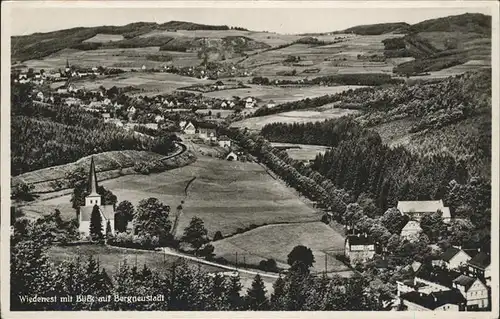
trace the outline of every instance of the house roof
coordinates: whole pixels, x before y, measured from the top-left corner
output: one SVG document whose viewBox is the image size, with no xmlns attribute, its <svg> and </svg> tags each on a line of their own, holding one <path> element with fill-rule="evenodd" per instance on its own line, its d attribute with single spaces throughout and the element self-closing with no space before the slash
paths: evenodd
<svg viewBox="0 0 500 319">
<path fill-rule="evenodd" d="M 407 222 L 407 223 L 403 228 L 403 230 L 416 229 L 422 230 L 418 221 L 411 220 Z"/>
<path fill-rule="evenodd" d="M 346 239 L 347 240 L 350 246 L 355 245 L 371 245 L 375 243 L 367 236 L 361 235 L 348 235 Z"/>
<path fill-rule="evenodd" d="M 441 260 L 448 262 L 456 255 L 462 250 L 454 246 L 450 247 L 445 251 L 441 254 Z"/>
<path fill-rule="evenodd" d="M 461 274 L 457 272 L 453 271 L 449 271 L 437 269 L 433 269 L 430 273 L 426 268 L 422 268 L 416 273 L 416 277 L 425 280 L 441 285 L 445 287 L 453 287 L 453 280 L 460 276 Z"/>
<path fill-rule="evenodd" d="M 114 216 L 115 212 L 114 207 L 113 205 L 100 205 L 99 208 L 102 215 L 107 220 L 114 220 Z M 83 221 L 90 221 L 91 216 L 93 208 L 93 206 L 81 206 L 80 209 L 80 220 Z"/>
<path fill-rule="evenodd" d="M 490 265 L 491 260 L 490 255 L 483 252 L 480 252 L 470 260 L 469 259 L 468 264 L 477 268 L 484 269 Z"/>
<path fill-rule="evenodd" d="M 222 135 L 221 137 L 220 135 L 219 141 L 230 141 L 230 140 L 226 135 Z"/>
<path fill-rule="evenodd" d="M 465 292 L 466 290 L 467 292 L 477 279 L 464 275 L 460 275 L 460 276 L 453 280 L 453 282 L 457 284 L 465 287 Z"/>
<path fill-rule="evenodd" d="M 443 200 L 435 200 L 433 201 L 399 201 L 397 207 L 402 213 L 410 214 L 414 212 L 437 212 L 439 209 L 443 214 L 443 218 L 450 218 L 450 211 L 448 207 L 444 207 Z"/>
<path fill-rule="evenodd" d="M 400 297 L 403 299 L 419 305 L 431 310 L 433 310 L 441 306 L 448 304 L 453 304 L 457 305 L 466 302 L 466 301 L 462 294 L 456 289 L 437 292 L 433 292 L 429 294 L 425 294 L 414 291 L 403 294 Z"/>
</svg>

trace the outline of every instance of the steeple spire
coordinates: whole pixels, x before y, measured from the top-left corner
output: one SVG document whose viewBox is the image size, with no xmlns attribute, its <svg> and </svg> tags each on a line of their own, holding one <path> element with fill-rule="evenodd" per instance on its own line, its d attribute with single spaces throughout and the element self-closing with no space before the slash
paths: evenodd
<svg viewBox="0 0 500 319">
<path fill-rule="evenodd" d="M 91 162 L 89 176 L 89 180 L 88 191 L 90 192 L 90 196 L 97 195 L 98 195 L 97 190 L 97 179 L 95 170 L 95 166 L 94 161 L 92 156 L 91 158 Z"/>
</svg>

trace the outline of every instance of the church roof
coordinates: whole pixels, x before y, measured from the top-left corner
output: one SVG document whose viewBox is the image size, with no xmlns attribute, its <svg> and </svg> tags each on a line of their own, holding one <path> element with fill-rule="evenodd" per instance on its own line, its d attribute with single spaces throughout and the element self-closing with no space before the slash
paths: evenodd
<svg viewBox="0 0 500 319">
<path fill-rule="evenodd" d="M 115 212 L 114 207 L 113 205 L 100 205 L 102 206 L 98 206 L 100 210 L 103 217 L 107 220 L 114 220 L 114 216 Z M 80 209 L 80 220 L 83 221 L 90 221 L 92 213 L 93 207 L 94 206 L 81 206 Z"/>
<path fill-rule="evenodd" d="M 99 196 L 99 194 L 97 192 L 97 179 L 95 169 L 95 165 L 93 157 L 91 157 L 91 161 L 89 174 L 88 185 L 88 192 L 91 194 L 88 196 Z"/>
</svg>

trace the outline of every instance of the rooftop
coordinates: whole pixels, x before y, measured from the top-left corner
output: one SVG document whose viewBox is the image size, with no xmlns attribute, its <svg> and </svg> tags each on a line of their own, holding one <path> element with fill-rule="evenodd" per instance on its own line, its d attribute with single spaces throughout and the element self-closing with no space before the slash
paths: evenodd
<svg viewBox="0 0 500 319">
<path fill-rule="evenodd" d="M 113 205 L 100 205 L 99 208 L 103 216 L 108 220 L 114 220 L 114 216 L 115 212 L 114 207 Z M 81 206 L 80 209 L 81 221 L 90 221 L 93 208 L 93 206 Z"/>
<path fill-rule="evenodd" d="M 450 247 L 445 251 L 443 252 L 441 256 L 441 260 L 448 262 L 457 254 L 462 250 L 454 246 Z"/>
<path fill-rule="evenodd" d="M 458 290 L 454 289 L 452 290 L 443 291 L 437 292 L 433 292 L 429 294 L 425 294 L 417 292 L 410 292 L 400 295 L 401 299 L 407 300 L 411 302 L 419 305 L 431 310 L 433 310 L 441 306 L 448 304 L 453 304 L 458 305 L 467 302 L 462 295 Z"/>
<path fill-rule="evenodd" d="M 485 269 L 486 267 L 490 265 L 491 260 L 490 255 L 483 252 L 480 252 L 470 260 L 469 259 L 468 264 L 481 269 Z"/>
<path fill-rule="evenodd" d="M 346 241 L 348 241 L 351 246 L 354 245 L 371 245 L 375 243 L 367 236 L 358 234 L 359 235 L 351 235 L 347 236 Z"/>
<path fill-rule="evenodd" d="M 464 275 L 460 275 L 460 276 L 456 278 L 453 282 L 461 286 L 463 286 L 465 287 L 465 291 L 468 291 L 469 289 L 474 283 L 477 279 Z"/>
</svg>

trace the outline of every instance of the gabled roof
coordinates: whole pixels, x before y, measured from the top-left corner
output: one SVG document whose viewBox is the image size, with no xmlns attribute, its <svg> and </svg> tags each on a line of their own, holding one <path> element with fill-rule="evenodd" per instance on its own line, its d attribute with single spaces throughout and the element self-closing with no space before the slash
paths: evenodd
<svg viewBox="0 0 500 319">
<path fill-rule="evenodd" d="M 397 208 L 404 214 L 409 214 L 417 212 L 421 213 L 430 212 L 437 212 L 439 209 L 443 214 L 443 218 L 451 218 L 449 207 L 445 207 L 442 200 L 436 200 L 432 201 L 398 201 Z"/>
<path fill-rule="evenodd" d="M 411 220 L 407 222 L 407 223 L 403 228 L 403 230 L 416 229 L 422 230 L 421 226 L 420 228 L 420 223 L 417 221 Z"/>
<path fill-rule="evenodd" d="M 461 251 L 461 249 L 451 246 L 445 251 L 441 254 L 441 260 L 448 262 L 456 255 Z"/>
<path fill-rule="evenodd" d="M 100 205 L 99 208 L 102 215 L 107 220 L 114 220 L 114 216 L 115 212 L 114 207 L 113 205 Z M 80 209 L 80 220 L 83 221 L 90 221 L 93 208 L 93 206 L 81 206 Z"/>
<path fill-rule="evenodd" d="M 467 301 L 458 290 L 454 289 L 452 290 L 443 291 L 437 292 L 433 292 L 429 294 L 425 294 L 414 291 L 403 294 L 400 297 L 403 299 L 419 305 L 431 310 L 433 310 L 441 306 L 448 304 L 453 304 L 458 305 L 463 303 Z"/>
<path fill-rule="evenodd" d="M 467 292 L 477 279 L 465 275 L 461 275 L 452 281 L 458 285 L 463 286 L 465 287 L 465 291 Z"/>
<path fill-rule="evenodd" d="M 450 288 L 453 286 L 453 280 L 460 276 L 461 274 L 457 272 L 453 271 L 449 271 L 438 269 L 434 269 L 430 272 L 423 267 L 414 275 L 418 278 L 425 280 Z"/>
<path fill-rule="evenodd" d="M 477 268 L 483 269 L 483 270 L 490 265 L 491 260 L 490 255 L 483 252 L 479 252 L 475 257 L 468 261 L 468 264 Z"/>
</svg>

